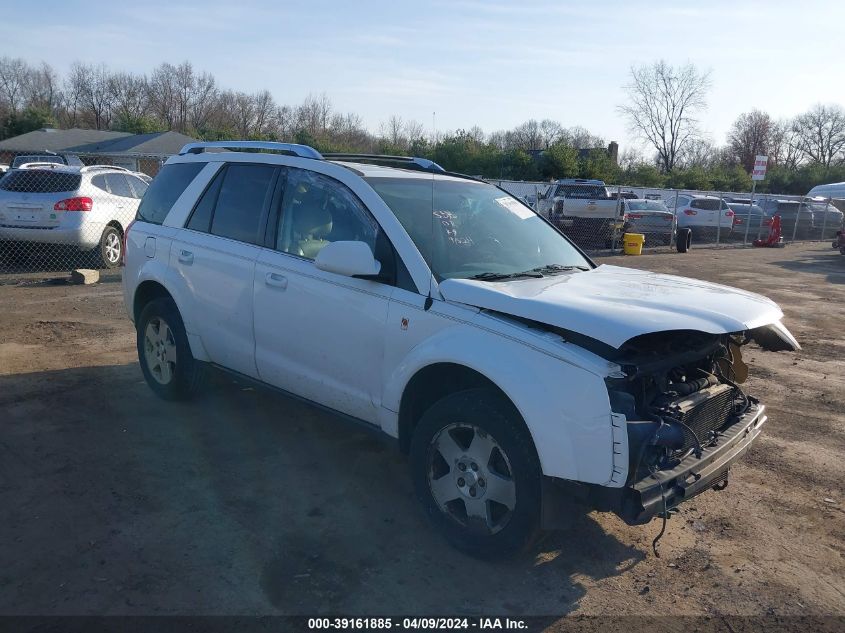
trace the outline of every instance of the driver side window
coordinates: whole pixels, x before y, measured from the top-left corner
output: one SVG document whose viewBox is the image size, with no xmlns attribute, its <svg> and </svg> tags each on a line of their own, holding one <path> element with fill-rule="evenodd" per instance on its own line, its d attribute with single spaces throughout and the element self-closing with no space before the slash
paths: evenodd
<svg viewBox="0 0 845 633">
<path fill-rule="evenodd" d="M 306 170 L 291 168 L 288 173 L 288 179 L 282 203 L 282 218 L 278 230 L 276 242 L 277 250 L 311 260 L 315 259 L 320 250 L 328 244 L 337 241 L 364 241 L 375 254 L 378 225 L 350 190 L 343 184 L 327 176 Z"/>
</svg>

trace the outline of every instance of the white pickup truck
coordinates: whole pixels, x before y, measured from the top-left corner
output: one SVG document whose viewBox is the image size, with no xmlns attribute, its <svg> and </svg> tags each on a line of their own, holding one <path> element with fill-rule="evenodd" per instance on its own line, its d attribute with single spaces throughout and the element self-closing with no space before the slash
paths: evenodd
<svg viewBox="0 0 845 633">
<path fill-rule="evenodd" d="M 579 244 L 601 248 L 609 246 L 622 227 L 622 213 L 617 199 L 611 197 L 604 182 L 600 180 L 586 179 L 564 179 L 554 182 L 540 201 L 539 212 L 550 220 L 566 234 L 576 239 Z"/>
</svg>

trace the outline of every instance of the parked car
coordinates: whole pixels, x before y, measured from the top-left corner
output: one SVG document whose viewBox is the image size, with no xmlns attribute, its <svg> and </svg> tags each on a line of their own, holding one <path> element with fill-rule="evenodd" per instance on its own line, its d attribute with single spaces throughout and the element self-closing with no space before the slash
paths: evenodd
<svg viewBox="0 0 845 633">
<path fill-rule="evenodd" d="M 14 158 L 11 164 L 11 169 L 16 169 L 28 163 L 51 163 L 61 165 L 83 166 L 83 164 L 77 155 L 70 154 L 62 155 L 58 154 L 46 153 L 42 154 L 19 155 Z"/>
<path fill-rule="evenodd" d="M 784 241 L 808 239 L 812 239 L 816 232 L 813 209 L 807 204 L 797 200 L 767 198 L 757 202 L 769 217 L 776 215 L 781 216 L 781 228 Z"/>
<path fill-rule="evenodd" d="M 728 239 L 743 241 L 747 235 L 750 241 L 766 234 L 771 226 L 771 219 L 759 205 L 755 204 L 750 204 L 750 198 L 748 203 L 742 203 L 734 201 L 729 203 L 731 209 L 734 213 L 734 228 Z"/>
<path fill-rule="evenodd" d="M 668 245 L 672 243 L 676 230 L 676 219 L 674 214 L 668 209 L 663 201 L 640 199 L 624 199 L 623 204 L 624 215 L 623 219 L 624 223 L 623 232 L 641 233 L 645 235 L 645 245 Z"/>
<path fill-rule="evenodd" d="M 843 212 L 830 203 L 828 199 L 818 196 L 816 197 L 805 197 L 804 202 L 812 210 L 814 227 L 813 239 L 829 239 L 834 236 L 839 229 L 843 227 Z"/>
<path fill-rule="evenodd" d="M 609 197 L 615 200 L 619 198 L 626 199 L 638 199 L 639 197 L 635 192 L 631 191 L 621 191 L 623 192 L 615 191 L 609 192 Z"/>
<path fill-rule="evenodd" d="M 679 229 L 684 228 L 690 229 L 693 240 L 702 242 L 715 241 L 717 237 L 721 240 L 727 239 L 732 230 L 734 213 L 723 199 L 714 196 L 686 194 L 678 194 L 677 199 L 677 207 L 675 195 L 666 201 L 667 207 L 674 210 L 677 217 L 677 225 Z"/>
<path fill-rule="evenodd" d="M 70 246 L 80 251 L 96 253 L 103 267 L 111 268 L 119 266 L 122 255 L 122 240 L 125 229 L 134 218 L 140 200 L 147 188 L 147 184 L 125 170 L 109 166 L 78 167 L 48 163 L 44 165 L 30 163 L 9 172 L 0 182 L 0 240 L 7 241 Z"/>
<path fill-rule="evenodd" d="M 1 177 L 7 173 L 9 169 L 9 165 L 8 164 L 0 163 L 0 177 Z"/>
<path fill-rule="evenodd" d="M 556 181 L 541 204 L 540 211 L 565 233 L 583 246 L 590 248 L 608 248 L 620 237 L 622 226 L 620 202 L 616 199 L 611 197 L 604 182 L 599 180 L 585 179 L 565 179 Z"/>
<path fill-rule="evenodd" d="M 550 223 L 505 191 L 489 184 L 446 172 L 429 160 L 322 155 L 306 145 L 224 141 L 190 144 L 164 164 L 140 204 L 136 221 L 127 229 L 123 293 L 128 314 L 135 324 L 140 367 L 151 390 L 168 401 L 195 397 L 211 367 L 222 369 L 249 383 L 287 392 L 396 439 L 399 449 L 410 455 L 410 472 L 417 495 L 435 526 L 456 546 L 476 556 L 497 557 L 524 548 L 541 528 L 558 525 L 569 516 L 575 499 L 639 525 L 710 488 L 723 489 L 730 467 L 760 434 L 766 408 L 741 388 L 741 347 L 751 339 L 771 351 L 799 349 L 775 303 L 759 295 L 714 284 L 592 262 Z"/>
</svg>

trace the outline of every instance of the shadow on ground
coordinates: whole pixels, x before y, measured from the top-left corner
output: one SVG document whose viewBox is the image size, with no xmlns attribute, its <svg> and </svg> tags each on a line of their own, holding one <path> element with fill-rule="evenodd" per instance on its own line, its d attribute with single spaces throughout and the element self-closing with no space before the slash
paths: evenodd
<svg viewBox="0 0 845 633">
<path fill-rule="evenodd" d="M 0 559 L 10 562 L 0 572 L 0 613 L 233 613 L 347 613 L 566 614 L 586 594 L 580 578 L 600 579 L 623 573 L 642 560 L 642 553 L 607 534 L 589 515 L 577 518 L 570 529 L 551 534 L 529 554 L 507 562 L 487 563 L 470 559 L 450 548 L 429 527 L 413 495 L 406 463 L 391 440 L 381 439 L 302 403 L 240 385 L 218 375 L 201 401 L 185 404 L 165 403 L 152 396 L 135 363 L 0 376 L 0 418 L 4 419 L 0 455 L 0 506 L 9 512 L 0 526 Z"/>
</svg>

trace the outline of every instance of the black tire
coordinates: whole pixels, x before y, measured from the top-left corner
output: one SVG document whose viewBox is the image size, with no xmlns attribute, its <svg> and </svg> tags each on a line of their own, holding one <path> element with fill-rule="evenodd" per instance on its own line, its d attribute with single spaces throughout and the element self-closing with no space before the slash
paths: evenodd
<svg viewBox="0 0 845 633">
<path fill-rule="evenodd" d="M 119 267 L 122 260 L 123 250 L 122 235 L 118 228 L 110 225 L 103 230 L 97 252 L 99 257 L 99 262 L 101 267 L 107 269 L 111 269 Z"/>
<path fill-rule="evenodd" d="M 204 386 L 206 375 L 206 366 L 193 358 L 180 314 L 174 302 L 169 298 L 158 298 L 150 302 L 142 309 L 136 325 L 136 342 L 139 360 L 143 374 L 150 388 L 161 398 L 169 401 L 188 400 L 196 396 Z M 161 346 L 157 346 L 154 334 L 158 334 L 162 337 Z M 175 352 L 175 361 L 170 360 Z M 162 331 L 162 325 L 166 326 L 166 331 Z M 152 329 L 148 336 L 148 327 Z M 156 355 L 157 349 L 161 355 Z"/>
<path fill-rule="evenodd" d="M 681 228 L 677 230 L 676 243 L 676 248 L 678 253 L 686 253 L 691 247 L 692 231 L 688 228 Z"/>
<path fill-rule="evenodd" d="M 506 398 L 492 388 L 479 388 L 454 393 L 439 400 L 423 414 L 413 434 L 410 455 L 411 473 L 416 493 L 431 521 L 454 547 L 472 556 L 486 559 L 506 557 L 527 549 L 539 534 L 541 502 L 541 468 L 531 436 L 518 413 Z M 456 495 L 442 509 L 433 492 L 434 481 L 444 481 L 445 497 Z M 442 442 L 457 449 L 450 465 L 437 445 Z M 512 498 L 512 508 L 493 500 L 494 490 L 498 499 Z M 476 507 L 476 517 L 484 515 L 485 519 L 469 517 L 469 507 Z M 481 458 L 492 444 L 486 463 Z M 465 490 L 458 486 L 465 482 Z"/>
</svg>

